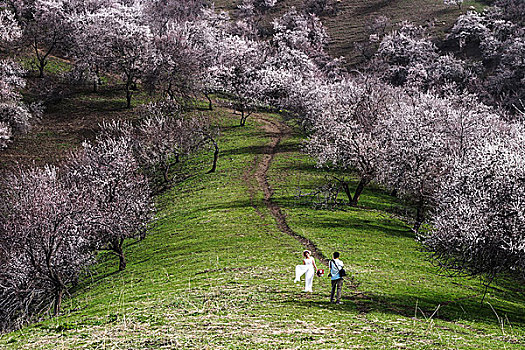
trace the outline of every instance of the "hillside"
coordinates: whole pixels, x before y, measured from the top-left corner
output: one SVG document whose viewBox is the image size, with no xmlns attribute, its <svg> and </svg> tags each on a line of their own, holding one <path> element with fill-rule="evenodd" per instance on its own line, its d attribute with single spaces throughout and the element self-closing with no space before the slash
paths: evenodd
<svg viewBox="0 0 525 350">
<path fill-rule="evenodd" d="M 205 174 L 210 158 L 205 153 L 189 165 L 196 175 L 177 185 L 157 199 L 160 210 L 155 231 L 143 241 L 131 242 L 125 249 L 130 263 L 125 271 L 117 273 L 114 256 L 101 254 L 101 262 L 67 300 L 62 315 L 0 337 L 0 347 L 8 349 L 173 349 L 276 349 L 350 349 L 408 348 L 415 349 L 521 349 L 525 343 L 525 307 L 522 290 L 513 285 L 492 285 L 484 302 L 480 304 L 483 289 L 477 280 L 441 276 L 420 251 L 412 232 L 393 215 L 403 205 L 376 188 L 370 188 L 363 196 L 361 209 L 314 210 L 308 201 L 296 198 L 298 188 L 305 190 L 313 188 L 322 181 L 323 175 L 300 151 L 302 137 L 292 127 L 284 125 L 276 115 L 259 115 L 244 128 L 236 127 L 237 119 L 229 110 L 222 109 L 212 115 L 221 125 L 221 156 L 217 174 Z M 329 282 L 327 277 L 315 278 L 313 294 L 302 294 L 302 284 L 293 284 L 294 266 L 300 262 L 304 244 L 313 245 L 319 258 L 327 258 L 331 251 L 338 249 L 353 278 L 348 280 L 343 291 L 343 305 L 328 304 Z"/>
<path fill-rule="evenodd" d="M 122 46 L 117 39 L 109 61 L 96 80 L 72 80 L 78 62 L 56 51 L 41 68 L 46 78 L 36 78 L 34 57 L 15 57 L 29 72 L 12 74 L 28 84 L 12 87 L 10 104 L 21 109 L 42 98 L 46 110 L 13 114 L 37 117 L 22 124 L 28 129 L 4 128 L 4 146 L 0 142 L 0 177 L 18 166 L 58 164 L 77 156 L 54 176 L 35 177 L 31 182 L 2 181 L 0 271 L 2 316 L 2 330 L 22 329 L 0 335 L 0 349 L 471 349 L 525 349 L 525 288 L 513 274 L 518 265 L 509 263 L 488 287 L 480 279 L 448 274 L 423 248 L 411 227 L 416 211 L 431 210 L 434 221 L 424 221 L 420 233 L 434 234 L 440 227 L 467 227 L 466 234 L 484 248 L 489 245 L 465 223 L 475 222 L 474 211 L 463 211 L 463 222 L 449 224 L 434 219 L 441 209 L 437 197 L 446 195 L 445 181 L 462 189 L 481 176 L 479 193 L 497 194 L 503 204 L 490 202 L 484 214 L 503 216 L 504 234 L 507 230 L 508 199 L 523 212 L 523 192 L 481 186 L 506 184 L 507 177 L 522 181 L 524 165 L 525 153 L 520 149 L 525 133 L 495 139 L 499 148 L 493 156 L 468 159 L 474 164 L 491 164 L 483 169 L 470 165 L 468 178 L 452 166 L 455 159 L 452 144 L 472 149 L 472 154 L 499 132 L 512 134 L 516 126 L 474 103 L 406 90 L 401 94 L 382 83 L 367 88 L 367 81 L 324 77 L 296 80 L 296 73 L 315 73 L 309 60 L 282 71 L 281 50 L 257 50 L 258 43 L 241 35 L 225 35 L 221 20 L 215 29 L 206 18 L 196 24 L 197 32 L 213 45 L 185 51 L 193 45 L 172 46 L 189 27 L 186 21 L 164 45 L 143 20 L 152 16 L 130 7 L 112 4 L 99 13 L 112 19 L 84 27 L 87 17 L 80 16 L 78 36 L 88 28 L 97 34 L 86 39 L 83 54 L 95 46 L 100 35 L 108 40 L 122 35 L 133 42 Z M 360 61 L 353 44 L 367 39 L 365 26 L 374 16 L 385 15 L 395 24 L 405 19 L 428 25 L 437 38 L 445 33 L 459 13 L 473 6 L 481 9 L 483 1 L 466 1 L 462 10 L 444 6 L 442 0 L 340 1 L 338 15 L 322 17 L 331 35 L 330 53 L 345 56 L 350 66 Z M 313 292 L 304 292 L 304 279 L 294 284 L 295 266 L 303 263 L 303 250 L 311 250 L 319 268 L 326 268 L 333 251 L 339 251 L 347 271 L 341 304 L 330 303 L 331 281 L 327 274 L 314 278 Z M 305 124 L 316 122 L 309 144 L 327 153 L 348 152 L 371 163 L 372 172 L 364 173 L 359 162 L 345 159 L 338 171 L 317 168 L 315 152 L 305 153 Z M 347 182 L 351 190 L 370 179 L 355 206 L 349 206 L 342 190 L 329 205 L 322 205 L 323 188 L 337 177 Z M 134 47 L 147 44 L 135 57 L 143 61 L 142 72 L 133 65 L 114 71 L 126 55 L 121 49 Z M 418 188 L 435 179 L 442 181 L 428 192 L 418 193 L 401 186 L 415 168 Z M 270 18 L 302 3 L 297 0 L 279 0 Z M 462 191 L 461 198 L 473 199 L 466 209 L 481 208 L 484 199 Z M 448 249 L 473 251 L 445 235 L 443 242 Z M 107 150 L 82 144 L 98 135 L 106 135 L 93 146 L 109 145 Z M 450 218 L 458 218 L 461 206 L 450 200 Z M 220 146 L 218 168 L 210 173 L 214 150 Z M 401 169 L 392 183 L 381 178 L 392 169 Z M 125 120 L 129 125 L 100 126 L 103 121 Z M 219 0 L 219 8 L 234 9 L 233 0 Z M 327 131 L 324 142 L 314 144 L 318 131 Z M 424 208 L 423 196 L 433 197 L 432 207 Z M 521 235 L 522 221 L 513 221 L 511 226 Z M 274 92 L 272 83 L 293 82 Z M 485 255 L 466 261 L 487 262 L 493 261 Z M 249 116 L 246 126 L 239 126 L 240 114 Z M 33 317 L 24 326 L 19 323 L 25 313 Z M 260 71 L 271 58 L 275 69 Z M 221 82 L 215 91 L 207 89 L 210 82 Z M 129 23 L 132 35 L 118 26 Z M 170 90 L 179 83 L 189 90 Z M 503 171 L 488 174 L 501 163 Z M 42 0 L 46 14 L 54 11 Z M 198 81 L 185 86 L 184 77 Z M 162 55 L 150 55 L 154 46 Z M 228 26 L 234 34 L 240 26 Z M 34 250 L 42 250 L 38 262 Z M 130 69 L 138 74 L 130 80 Z"/>
<path fill-rule="evenodd" d="M 485 6 L 485 1 L 464 1 L 461 10 L 456 7 L 444 5 L 443 0 L 395 0 L 391 1 L 379 0 L 364 1 L 360 0 L 342 0 L 337 2 L 338 12 L 334 15 L 324 15 L 320 17 L 330 36 L 329 51 L 331 55 L 337 57 L 344 56 L 350 65 L 361 62 L 361 58 L 355 48 L 354 43 L 368 41 L 368 35 L 365 28 L 376 16 L 386 16 L 394 26 L 403 21 L 409 21 L 422 25 L 432 24 L 431 33 L 437 36 L 443 36 L 452 26 L 459 15 L 472 7 L 479 10 Z M 282 0 L 277 2 L 276 8 L 270 17 L 277 17 L 293 6 L 301 8 L 304 2 L 295 0 Z M 215 1 L 217 7 L 231 11 L 239 1 L 226 0 Z"/>
</svg>

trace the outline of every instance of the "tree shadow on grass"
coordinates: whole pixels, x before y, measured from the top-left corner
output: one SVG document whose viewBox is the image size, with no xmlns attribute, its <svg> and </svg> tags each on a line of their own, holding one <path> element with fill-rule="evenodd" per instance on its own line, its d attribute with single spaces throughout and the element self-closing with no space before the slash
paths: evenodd
<svg viewBox="0 0 525 350">
<path fill-rule="evenodd" d="M 320 168 L 315 166 L 314 163 L 309 163 L 302 160 L 298 160 L 291 165 L 286 166 L 284 169 L 285 170 L 293 172 L 295 171 L 302 172 L 308 172 L 315 173 L 324 174 L 328 175 L 329 173 L 326 169 Z M 355 183 L 357 184 L 357 179 Z"/>
<path fill-rule="evenodd" d="M 360 197 L 357 207 L 352 207 L 348 204 L 349 200 L 346 194 L 341 187 L 337 199 L 342 203 L 333 206 L 332 210 L 346 210 L 350 208 L 360 208 L 366 210 L 380 210 L 395 214 L 405 213 L 412 210 L 412 206 L 401 198 L 393 196 L 387 192 L 385 188 L 375 183 L 371 183 L 365 187 L 363 192 Z M 284 167 L 283 171 L 294 174 L 306 172 L 310 175 L 303 175 L 304 178 L 310 178 L 308 183 L 302 183 L 296 190 L 300 189 L 303 196 L 301 201 L 313 203 L 314 196 L 307 196 L 308 193 L 314 193 L 329 183 L 337 184 L 337 180 L 331 177 L 332 175 L 338 178 L 345 178 L 352 195 L 358 185 L 359 180 L 354 173 L 334 172 L 329 172 L 325 169 L 317 168 L 313 165 L 302 162 L 298 162 L 291 165 Z M 297 202 L 296 196 L 281 196 L 276 197 L 280 200 L 292 205 Z M 312 182 L 310 176 L 314 174 L 323 177 L 315 178 Z M 300 181 L 301 177 L 300 175 L 297 180 Z"/>
<path fill-rule="evenodd" d="M 407 317 L 415 317 L 428 320 L 437 319 L 450 322 L 473 321 L 480 322 L 490 325 L 501 327 L 500 320 L 504 319 L 507 326 L 516 326 L 521 327 L 525 326 L 525 310 L 521 308 L 512 309 L 511 305 L 515 302 L 521 303 L 522 300 L 515 295 L 495 295 L 491 298 L 487 299 L 481 304 L 482 297 L 481 293 L 473 293 L 467 296 L 453 300 L 447 294 L 436 294 L 432 297 L 427 297 L 407 295 L 377 295 L 370 293 L 358 293 L 343 287 L 342 305 L 334 305 L 329 302 L 329 290 L 311 297 L 305 296 L 289 296 L 281 302 L 285 304 L 299 305 L 321 309 L 339 310 L 343 312 L 353 312 L 358 311 L 362 313 L 376 312 Z M 502 304 L 495 299 L 502 299 L 509 302 Z M 319 300 L 320 296 L 325 300 Z"/>
<path fill-rule="evenodd" d="M 202 215 L 197 216 L 191 215 L 199 213 L 206 212 L 213 210 L 228 210 L 248 208 L 253 208 L 253 203 L 249 198 L 247 199 L 230 201 L 221 203 L 206 205 L 208 206 L 199 207 L 193 210 L 184 212 L 185 215 L 189 215 L 195 218 L 199 217 L 200 218 L 206 217 Z"/>
<path fill-rule="evenodd" d="M 380 232 L 395 237 L 410 238 L 414 238 L 414 233 L 410 230 L 400 227 L 389 221 L 385 220 L 383 222 L 384 225 L 378 224 L 373 221 L 367 219 L 363 219 L 352 217 L 345 220 L 340 219 L 336 220 L 332 218 L 324 220 L 322 219 L 315 221 L 315 228 L 325 229 L 344 228 L 350 231 L 367 233 L 365 232 Z"/>
<path fill-rule="evenodd" d="M 396 206 L 373 208 L 354 207 L 347 205 L 339 205 L 333 208 L 323 209 L 315 209 L 312 200 L 299 199 L 295 196 L 278 197 L 277 202 L 281 208 L 292 211 L 295 209 L 308 209 L 312 210 L 315 224 L 315 228 L 347 228 L 350 230 L 364 230 L 368 231 L 377 230 L 393 232 L 393 236 L 414 238 L 414 234 L 407 226 L 401 225 L 399 221 L 387 214 L 397 214 L 404 208 Z M 360 218 L 359 216 L 365 215 L 369 215 L 371 210 L 373 211 L 371 215 L 380 215 L 381 217 Z M 378 210 L 387 213 L 385 214 L 377 213 Z M 342 211 L 349 215 L 341 215 Z"/>
<path fill-rule="evenodd" d="M 251 146 L 228 149 L 221 152 L 221 156 L 241 155 L 244 154 L 264 154 L 268 153 L 269 149 L 267 145 L 263 145 L 261 146 Z M 275 154 L 294 151 L 293 145 L 288 146 L 280 147 L 276 150 Z"/>
<path fill-rule="evenodd" d="M 82 293 L 89 289 L 91 289 L 98 285 L 104 283 L 107 279 L 116 275 L 120 272 L 118 269 L 118 263 L 117 261 L 113 270 L 102 273 L 89 274 L 83 277 L 79 282 L 79 283 L 72 287 L 69 291 L 69 295 L 75 295 L 77 292 Z"/>
</svg>

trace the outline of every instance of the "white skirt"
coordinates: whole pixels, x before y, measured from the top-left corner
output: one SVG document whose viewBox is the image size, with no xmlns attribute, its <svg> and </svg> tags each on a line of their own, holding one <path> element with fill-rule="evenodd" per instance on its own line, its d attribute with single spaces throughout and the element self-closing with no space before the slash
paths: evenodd
<svg viewBox="0 0 525 350">
<path fill-rule="evenodd" d="M 313 265 L 297 265 L 295 269 L 295 278 L 294 282 L 298 282 L 303 274 L 305 275 L 305 287 L 304 291 L 307 292 L 312 292 L 313 279 L 315 274 L 314 270 Z"/>
</svg>

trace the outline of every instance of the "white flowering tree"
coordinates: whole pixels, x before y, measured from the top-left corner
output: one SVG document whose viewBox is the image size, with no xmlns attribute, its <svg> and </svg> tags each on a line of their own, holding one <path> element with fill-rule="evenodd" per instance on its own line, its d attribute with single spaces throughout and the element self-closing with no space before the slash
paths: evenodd
<svg viewBox="0 0 525 350">
<path fill-rule="evenodd" d="M 314 118 L 312 133 L 308 141 L 307 152 L 316 158 L 319 166 L 331 169 L 341 170 L 350 174 L 355 173 L 358 177 L 358 184 L 355 190 L 351 191 L 347 182 L 339 179 L 351 205 L 357 205 L 364 188 L 376 177 L 376 173 L 381 170 L 384 150 L 379 135 L 384 131 L 378 128 L 378 123 L 387 110 L 386 105 L 392 102 L 389 97 L 394 95 L 388 93 L 389 89 L 377 82 L 346 80 L 334 83 L 327 84 L 322 94 L 318 94 L 319 99 Z"/>
<path fill-rule="evenodd" d="M 432 230 L 420 238 L 440 266 L 455 273 L 473 276 L 483 276 L 489 284 L 498 275 L 513 275 L 522 278 L 525 274 L 525 206 L 523 202 L 525 195 L 525 154 L 523 146 L 525 139 L 523 130 L 512 136 L 490 139 L 475 148 L 468 159 L 456 163 L 448 181 L 444 183 L 437 195 L 437 206 L 432 215 Z"/>
<path fill-rule="evenodd" d="M 197 119 L 187 119 L 178 113 L 171 113 L 164 108 L 161 103 L 149 106 L 140 125 L 136 128 L 135 135 L 136 144 L 135 149 L 136 157 L 142 165 L 154 175 L 156 170 L 160 170 L 165 186 L 169 185 L 171 181 L 169 175 L 171 164 L 180 162 L 182 158 L 191 154 L 197 150 L 201 144 L 203 135 L 199 123 Z"/>
<path fill-rule="evenodd" d="M 236 35 L 231 35 L 226 37 L 219 44 L 219 55 L 216 61 L 216 64 L 209 68 L 209 76 L 214 85 L 223 93 L 231 97 L 233 109 L 240 114 L 240 126 L 244 126 L 248 117 L 253 113 L 260 102 L 261 90 L 264 87 L 259 84 L 260 78 L 260 69 L 264 64 L 266 60 L 267 50 L 264 44 Z"/>
<path fill-rule="evenodd" d="M 403 85 L 417 79 L 421 76 L 426 74 L 426 68 L 438 58 L 437 48 L 431 41 L 424 28 L 407 22 L 405 22 L 400 29 L 394 31 L 384 36 L 379 46 L 376 57 L 378 71 L 390 82 L 395 85 Z"/>
<path fill-rule="evenodd" d="M 502 10 L 502 15 L 504 19 L 511 21 L 522 26 L 525 25 L 525 3 L 520 0 L 496 0 L 493 4 Z"/>
<path fill-rule="evenodd" d="M 169 30 L 170 22 L 182 23 L 195 21 L 202 13 L 204 9 L 210 8 L 212 2 L 208 0 L 152 0 L 144 3 L 144 9 L 145 21 L 150 27 L 154 35 L 165 35 L 168 28 Z"/>
<path fill-rule="evenodd" d="M 73 7 L 74 3 L 68 0 L 35 0 L 32 3 L 26 2 L 26 8 L 30 13 L 24 22 L 24 36 L 27 43 L 33 50 L 36 64 L 40 78 L 44 77 L 45 68 L 48 64 L 50 55 L 59 49 L 66 51 L 71 37 L 72 30 L 70 18 L 74 10 Z"/>
<path fill-rule="evenodd" d="M 381 143 L 386 149 L 383 166 L 378 174 L 378 181 L 406 196 L 415 202 L 417 210 L 414 227 L 417 231 L 427 217 L 428 209 L 432 208 L 436 194 L 450 172 L 455 162 L 468 158 L 473 148 L 492 135 L 505 132 L 504 125 L 496 114 L 487 107 L 478 103 L 473 95 L 460 95 L 460 97 L 448 99 L 440 98 L 430 93 L 421 93 L 414 95 L 406 95 L 400 99 L 399 103 L 391 105 L 391 110 L 387 117 L 380 121 L 380 129 L 383 130 Z"/>
<path fill-rule="evenodd" d="M 169 21 L 165 26 L 164 34 L 154 36 L 151 54 L 152 60 L 151 64 L 147 66 L 147 70 L 143 80 L 150 90 L 159 90 L 166 94 L 170 99 L 185 98 L 189 98 L 196 95 L 201 86 L 201 80 L 202 74 L 207 68 L 210 61 L 208 53 L 203 51 L 201 46 L 196 42 L 194 30 L 197 28 L 192 23 L 186 22 L 173 22 Z"/>
<path fill-rule="evenodd" d="M 126 106 L 130 108 L 133 94 L 137 87 L 137 83 L 152 63 L 151 51 L 152 45 L 152 36 L 149 26 L 142 23 L 143 17 L 142 7 L 138 4 L 130 6 L 126 6 L 119 3 L 114 3 L 97 9 L 75 18 L 76 46 L 77 51 L 76 58 L 97 77 L 101 71 L 119 74 L 123 82 L 126 95 Z"/>
<path fill-rule="evenodd" d="M 480 67 L 479 78 L 480 82 L 476 90 L 480 95 L 484 96 L 486 101 L 494 105 L 501 105 L 511 112 L 516 112 L 516 106 L 521 104 L 525 98 L 525 91 L 523 82 L 525 78 L 525 66 L 523 58 L 525 50 L 525 43 L 523 39 L 525 32 L 523 17 L 525 7 L 522 2 L 512 0 L 496 1 L 496 6 L 483 13 L 470 12 L 459 17 L 449 35 L 448 40 L 456 42 L 463 54 L 467 56 Z"/>
<path fill-rule="evenodd" d="M 444 4 L 450 6 L 457 6 L 459 10 L 460 9 L 461 9 L 463 2 L 463 0 L 444 0 Z"/>
<path fill-rule="evenodd" d="M 5 10 L 0 12 L 0 36 L 2 39 L 0 49 L 0 150 L 6 147 L 12 139 L 13 135 L 17 133 L 23 133 L 29 129 L 31 121 L 40 115 L 41 109 L 38 104 L 28 106 L 22 102 L 22 97 L 19 91 L 25 87 L 26 82 L 23 76 L 25 72 L 22 68 L 9 57 L 3 57 L 1 51 L 5 50 L 8 51 L 8 46 L 22 37 L 22 31 L 12 12 Z"/>
</svg>

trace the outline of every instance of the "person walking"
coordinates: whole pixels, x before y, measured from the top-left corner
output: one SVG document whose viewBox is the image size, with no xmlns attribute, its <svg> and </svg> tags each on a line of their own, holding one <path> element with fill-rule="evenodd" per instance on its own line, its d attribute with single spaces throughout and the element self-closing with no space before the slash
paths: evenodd
<svg viewBox="0 0 525 350">
<path fill-rule="evenodd" d="M 295 278 L 294 282 L 298 282 L 303 274 L 305 275 L 305 287 L 304 292 L 313 292 L 312 288 L 314 276 L 317 270 L 315 259 L 311 256 L 311 252 L 306 249 L 303 253 L 303 265 L 297 265 L 295 271 Z"/>
<path fill-rule="evenodd" d="M 342 272 L 344 266 L 343 262 L 339 259 L 340 253 L 335 251 L 333 254 L 333 259 L 329 263 L 329 268 L 331 276 L 331 289 L 330 302 L 333 303 L 334 301 L 334 294 L 336 294 L 336 304 L 342 304 L 341 300 L 341 296 L 343 283 L 343 277 L 346 273 Z"/>
</svg>

